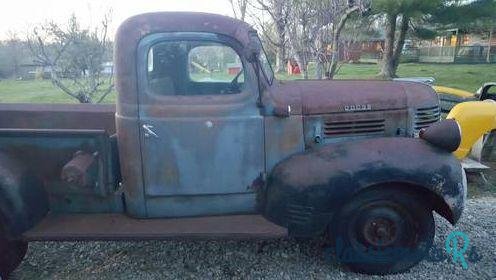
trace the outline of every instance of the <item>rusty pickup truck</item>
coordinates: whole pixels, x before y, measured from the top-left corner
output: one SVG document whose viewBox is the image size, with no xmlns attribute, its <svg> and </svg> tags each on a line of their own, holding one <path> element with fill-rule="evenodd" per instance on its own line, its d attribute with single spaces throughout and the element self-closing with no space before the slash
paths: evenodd
<svg viewBox="0 0 496 280">
<path fill-rule="evenodd" d="M 355 271 L 371 274 L 397 273 L 409 269 L 423 258 L 432 244 L 435 232 L 433 210 L 455 225 L 461 216 L 466 196 L 466 179 L 460 163 L 451 153 L 460 145 L 460 130 L 455 120 L 440 121 L 439 99 L 431 87 L 407 81 L 277 81 L 256 31 L 249 25 L 231 18 L 212 14 L 171 12 L 139 15 L 126 20 L 117 31 L 114 55 L 116 70 L 117 105 L 64 105 L 0 104 L 0 274 L 5 277 L 19 265 L 25 255 L 29 241 L 106 240 L 193 238 L 278 238 L 286 236 L 301 238 L 325 237 L 331 245 L 346 249 L 346 254 L 337 253 L 337 259 Z"/>
</svg>

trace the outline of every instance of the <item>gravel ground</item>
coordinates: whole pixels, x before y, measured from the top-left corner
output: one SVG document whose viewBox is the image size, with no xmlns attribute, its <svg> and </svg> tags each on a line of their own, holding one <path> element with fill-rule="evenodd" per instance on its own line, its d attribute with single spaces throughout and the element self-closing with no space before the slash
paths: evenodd
<svg viewBox="0 0 496 280">
<path fill-rule="evenodd" d="M 467 208 L 458 226 L 454 228 L 441 218 L 436 216 L 437 227 L 435 245 L 430 258 L 441 261 L 424 261 L 407 273 L 384 277 L 368 277 L 350 272 L 328 258 L 324 257 L 322 245 L 317 241 L 303 242 L 280 240 L 265 242 L 204 241 L 192 242 L 77 242 L 63 243 L 47 242 L 31 243 L 26 259 L 13 275 L 13 279 L 175 279 L 179 278 L 224 279 L 360 279 L 364 278 L 381 279 L 496 279 L 496 198 L 480 198 L 468 200 Z M 460 230 L 468 234 L 471 240 L 468 270 L 464 270 L 459 264 L 454 264 L 444 253 L 444 242 L 448 234 L 454 230 Z"/>
</svg>

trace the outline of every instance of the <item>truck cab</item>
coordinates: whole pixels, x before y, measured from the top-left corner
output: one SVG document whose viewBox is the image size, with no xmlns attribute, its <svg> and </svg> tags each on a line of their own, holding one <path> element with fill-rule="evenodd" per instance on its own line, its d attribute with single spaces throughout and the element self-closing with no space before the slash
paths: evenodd
<svg viewBox="0 0 496 280">
<path fill-rule="evenodd" d="M 439 100 L 431 87 L 411 82 L 373 81 L 277 81 L 256 31 L 248 24 L 223 16 L 198 13 L 153 13 L 133 17 L 123 23 L 117 33 L 114 53 L 118 99 L 116 106 L 80 105 L 47 106 L 3 105 L 0 109 L 0 190 L 6 194 L 0 201 L 4 243 L 18 248 L 33 240 L 67 240 L 205 238 L 327 237 L 332 244 L 340 243 L 353 252 L 355 259 L 337 258 L 356 271 L 371 274 L 395 273 L 408 269 L 420 261 L 431 246 L 434 235 L 433 210 L 455 224 L 461 216 L 466 195 L 466 179 L 460 164 L 452 154 L 460 145 L 460 130 L 455 120 L 440 122 Z M 2 273 L 7 274 L 17 264 L 3 264 Z M 5 250 L 21 259 L 23 250 Z"/>
</svg>

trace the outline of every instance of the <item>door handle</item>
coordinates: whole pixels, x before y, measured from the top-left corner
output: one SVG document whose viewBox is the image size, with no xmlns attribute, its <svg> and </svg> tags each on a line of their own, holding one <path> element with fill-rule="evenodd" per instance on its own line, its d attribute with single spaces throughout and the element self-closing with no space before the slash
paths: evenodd
<svg viewBox="0 0 496 280">
<path fill-rule="evenodd" d="M 160 138 L 159 137 L 153 130 L 152 131 L 153 127 L 152 125 L 143 124 L 142 127 L 144 131 L 144 136 L 148 138 L 152 137 L 156 138 Z"/>
</svg>

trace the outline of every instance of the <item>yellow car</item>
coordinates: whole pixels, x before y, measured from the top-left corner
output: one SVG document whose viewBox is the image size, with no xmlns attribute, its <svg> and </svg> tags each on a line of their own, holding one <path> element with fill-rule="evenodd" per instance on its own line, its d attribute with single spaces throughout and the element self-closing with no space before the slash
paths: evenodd
<svg viewBox="0 0 496 280">
<path fill-rule="evenodd" d="M 433 87 L 440 95 L 441 104 L 444 110 L 450 109 L 447 119 L 455 119 L 460 125 L 462 133 L 462 142 L 460 148 L 454 153 L 460 160 L 470 156 L 480 162 L 485 161 L 496 161 L 494 154 L 496 143 L 496 133 L 492 133 L 496 128 L 496 83 L 487 83 L 475 95 L 468 92 L 461 90 L 437 86 Z"/>
<path fill-rule="evenodd" d="M 438 94 L 440 98 L 440 102 L 441 110 L 443 114 L 448 114 L 453 108 L 455 106 L 460 103 L 470 101 L 475 101 L 479 100 L 475 94 L 464 90 L 453 88 L 442 86 L 433 86 L 434 89 Z"/>
</svg>

